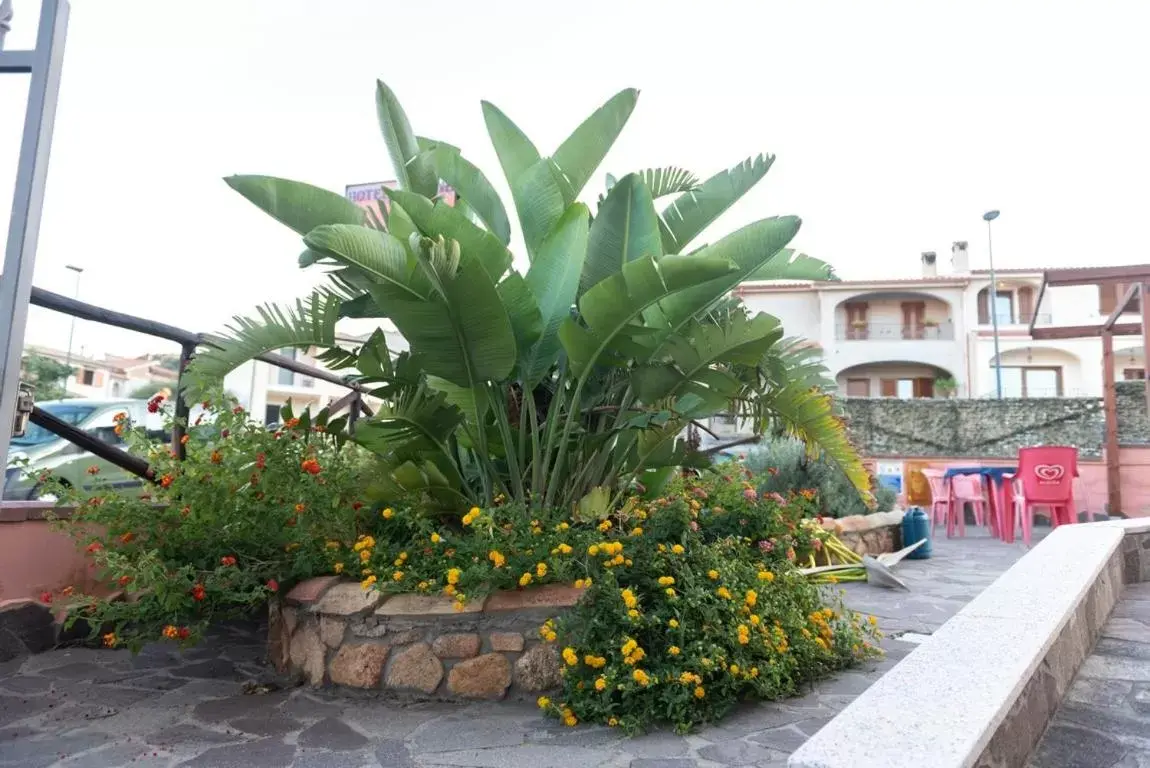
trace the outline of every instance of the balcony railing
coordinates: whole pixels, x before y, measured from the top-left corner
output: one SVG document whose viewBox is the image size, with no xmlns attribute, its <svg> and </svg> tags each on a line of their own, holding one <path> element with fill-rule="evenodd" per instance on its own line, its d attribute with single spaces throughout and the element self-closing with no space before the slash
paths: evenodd
<svg viewBox="0 0 1150 768">
<path fill-rule="evenodd" d="M 1030 325 L 1033 319 L 1035 325 L 1049 325 L 1053 323 L 1051 313 L 1032 313 L 1027 315 L 1004 312 L 999 312 L 996 318 L 998 325 Z M 988 316 L 980 319 L 979 325 L 988 326 L 993 324 L 992 318 Z"/>
<path fill-rule="evenodd" d="M 855 322 L 836 326 L 836 340 L 859 341 L 935 340 L 954 340 L 953 322 L 947 321 L 936 324 L 929 323 L 906 325 L 899 323 L 871 322 Z"/>
</svg>

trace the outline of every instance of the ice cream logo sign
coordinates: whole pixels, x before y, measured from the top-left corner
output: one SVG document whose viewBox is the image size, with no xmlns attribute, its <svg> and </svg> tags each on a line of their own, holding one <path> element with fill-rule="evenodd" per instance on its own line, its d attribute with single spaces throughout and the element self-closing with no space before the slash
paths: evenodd
<svg viewBox="0 0 1150 768">
<path fill-rule="evenodd" d="M 390 202 L 384 192 L 385 188 L 397 189 L 398 185 L 395 180 L 382 182 L 348 185 L 345 189 L 345 198 L 362 207 L 371 209 L 378 216 L 388 211 Z M 456 197 L 454 189 L 445 183 L 440 181 L 436 198 L 444 200 L 448 205 L 454 205 Z"/>
</svg>

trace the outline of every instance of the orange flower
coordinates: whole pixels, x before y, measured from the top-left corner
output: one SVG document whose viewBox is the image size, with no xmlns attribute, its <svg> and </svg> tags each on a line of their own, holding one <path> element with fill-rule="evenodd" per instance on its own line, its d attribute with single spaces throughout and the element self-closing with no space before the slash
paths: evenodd
<svg viewBox="0 0 1150 768">
<path fill-rule="evenodd" d="M 222 456 L 219 451 L 213 451 L 210 455 L 210 461 L 215 464 L 218 464 L 222 462 Z"/>
<path fill-rule="evenodd" d="M 297 427 L 301 421 L 297 418 L 292 418 L 285 422 L 284 426 L 289 429 Z"/>
<path fill-rule="evenodd" d="M 228 567 L 235 566 L 237 561 L 235 557 L 229 555 L 221 558 L 221 565 Z"/>
<path fill-rule="evenodd" d="M 161 477 L 161 485 L 164 489 L 170 487 L 174 479 L 172 475 L 166 474 Z"/>
<path fill-rule="evenodd" d="M 103 644 L 107 647 L 112 648 L 117 645 L 118 639 L 115 633 L 108 633 L 102 636 Z"/>
<path fill-rule="evenodd" d="M 74 592 L 74 586 L 67 586 L 60 591 L 65 596 L 71 596 Z"/>
<path fill-rule="evenodd" d="M 91 542 L 86 548 L 87 553 L 94 553 L 99 551 L 103 549 L 103 545 L 99 542 Z"/>
<path fill-rule="evenodd" d="M 179 636 L 179 631 L 177 627 L 173 625 L 168 625 L 163 628 L 162 633 L 163 637 L 170 639 L 175 639 Z"/>
<path fill-rule="evenodd" d="M 195 601 L 203 601 L 206 596 L 206 590 L 203 584 L 196 583 L 192 590 L 192 596 Z"/>
<path fill-rule="evenodd" d="M 305 511 L 306 505 L 302 503 L 297 503 L 294 508 L 296 513 L 301 513 Z"/>
<path fill-rule="evenodd" d="M 134 540 L 135 534 L 129 531 L 130 532 L 126 532 L 120 536 L 120 541 L 125 544 L 127 544 Z"/>
<path fill-rule="evenodd" d="M 119 586 L 124 587 L 132 581 L 132 576 L 128 575 L 124 575 L 119 578 L 118 581 Z"/>
<path fill-rule="evenodd" d="M 189 435 L 185 434 L 186 435 L 181 436 L 180 440 L 181 444 L 185 445 L 188 443 L 189 439 Z"/>
<path fill-rule="evenodd" d="M 99 466 L 93 465 L 88 467 L 86 471 L 90 475 L 97 475 L 100 471 Z"/>
<path fill-rule="evenodd" d="M 315 458 L 308 458 L 301 463 L 301 468 L 303 471 L 313 475 L 319 474 L 321 470 L 321 466 Z"/>
</svg>

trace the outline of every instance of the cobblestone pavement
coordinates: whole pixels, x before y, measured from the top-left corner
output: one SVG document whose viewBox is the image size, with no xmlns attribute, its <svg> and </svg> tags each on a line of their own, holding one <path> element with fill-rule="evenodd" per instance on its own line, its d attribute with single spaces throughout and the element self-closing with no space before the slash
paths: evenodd
<svg viewBox="0 0 1150 768">
<path fill-rule="evenodd" d="M 751 705 L 731 714 L 719 724 L 683 737 L 663 730 L 628 740 L 615 730 L 586 726 L 569 729 L 540 716 L 531 704 L 406 704 L 370 697 L 334 697 L 297 688 L 244 696 L 244 681 L 268 679 L 260 630 L 253 626 L 220 628 L 205 645 L 180 655 L 163 646 L 151 646 L 135 657 L 121 650 L 63 649 L 0 664 L 0 766 L 83 768 L 134 766 L 349 768 L 380 766 L 387 768 L 712 768 L 716 766 L 769 767 L 785 765 L 786 756 L 912 649 L 914 644 L 896 638 L 904 632 L 930 633 L 1024 553 L 1021 545 L 1007 545 L 968 530 L 968 539 L 937 540 L 932 560 L 903 562 L 896 571 L 913 589 L 909 594 L 862 584 L 846 585 L 848 606 L 880 617 L 880 625 L 891 635 L 884 642 L 888 657 L 822 682 L 803 696 L 782 702 Z"/>
<path fill-rule="evenodd" d="M 1030 768 L 1150 768 L 1150 583 L 1127 585 L 1092 653 L 1083 664 L 1032 757 Z"/>
</svg>

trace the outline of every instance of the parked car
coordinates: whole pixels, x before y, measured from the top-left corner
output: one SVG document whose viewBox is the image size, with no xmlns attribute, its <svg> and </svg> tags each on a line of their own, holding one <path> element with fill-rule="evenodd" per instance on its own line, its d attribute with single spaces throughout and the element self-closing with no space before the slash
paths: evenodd
<svg viewBox="0 0 1150 768">
<path fill-rule="evenodd" d="M 45 496 L 38 476 L 49 470 L 54 477 L 74 487 L 84 487 L 94 482 L 88 471 L 91 466 L 98 467 L 100 485 L 126 489 L 140 487 L 141 480 L 113 464 L 86 451 L 41 427 L 30 423 L 24 435 L 10 441 L 8 455 L 9 464 L 4 475 L 3 500 L 35 500 Z M 113 446 L 122 447 L 123 440 L 115 433 L 116 414 L 127 413 L 134 424 L 151 424 L 145 400 L 106 400 L 68 399 L 36 403 L 39 408 Z"/>
</svg>

